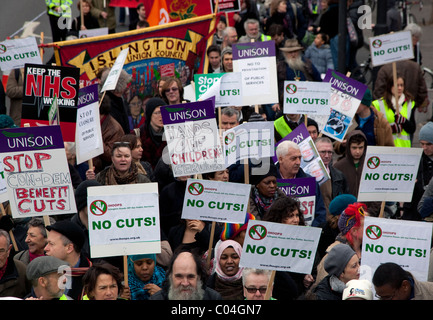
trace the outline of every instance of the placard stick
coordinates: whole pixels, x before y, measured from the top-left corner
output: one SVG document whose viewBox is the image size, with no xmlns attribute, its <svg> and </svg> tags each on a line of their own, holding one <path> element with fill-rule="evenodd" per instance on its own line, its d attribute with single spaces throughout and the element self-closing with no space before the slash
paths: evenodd
<svg viewBox="0 0 433 320">
<path fill-rule="evenodd" d="M 41 32 L 40 35 L 40 41 L 41 45 L 45 42 L 44 41 L 44 32 Z M 43 62 L 43 58 L 44 50 L 42 46 L 41 46 L 40 51 L 40 53 L 42 64 Z"/>
<path fill-rule="evenodd" d="M 126 255 L 124 255 L 123 258 L 124 280 L 124 286 L 127 287 L 128 287 L 128 260 L 127 262 L 128 256 Z"/>
<path fill-rule="evenodd" d="M 379 218 L 384 218 L 384 211 L 385 205 L 385 201 L 382 201 L 380 211 Z"/>
<path fill-rule="evenodd" d="M 12 230 L 9 230 L 9 235 L 11 240 L 13 244 L 14 249 L 17 253 L 18 251 L 18 247 L 13 233 Z M 0 208 L 2 216 L 6 216 L 7 214 L 4 208 L 3 203 L 0 202 Z"/>
<path fill-rule="evenodd" d="M 270 300 L 270 299 L 272 292 L 272 285 L 274 281 L 276 271 L 274 270 L 272 270 L 270 278 L 268 283 L 267 288 L 265 295 L 264 300 Z"/>
<path fill-rule="evenodd" d="M 215 231 L 216 222 L 214 221 L 212 221 L 211 232 L 210 237 L 208 250 L 207 263 L 207 267 L 210 268 L 211 253 L 212 251 L 213 246 L 213 242 Z"/>
<path fill-rule="evenodd" d="M 397 83 L 397 75 L 396 62 L 393 62 L 392 64 L 393 78 L 394 94 L 396 101 L 396 112 L 394 113 L 398 114 L 399 112 L 398 96 Z"/>
<path fill-rule="evenodd" d="M 85 28 L 84 18 L 84 14 L 82 8 L 83 0 L 80 0 L 80 9 L 81 21 L 81 25 L 80 30 L 82 26 L 83 27 Z"/>
</svg>

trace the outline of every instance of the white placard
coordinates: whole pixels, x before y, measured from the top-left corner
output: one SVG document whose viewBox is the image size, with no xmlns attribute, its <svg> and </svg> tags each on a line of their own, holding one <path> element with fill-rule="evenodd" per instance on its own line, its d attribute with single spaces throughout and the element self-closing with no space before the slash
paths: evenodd
<svg viewBox="0 0 433 320">
<path fill-rule="evenodd" d="M 386 262 L 392 262 L 397 264 L 414 275 L 417 280 L 422 281 L 427 281 L 429 265 L 432 231 L 432 227 L 430 223 L 414 221 L 389 219 L 370 217 L 366 216 L 364 222 L 364 230 L 362 246 L 361 277 L 371 281 L 374 272 L 379 265 Z"/>
<path fill-rule="evenodd" d="M 296 226 L 279 223 L 274 223 L 257 220 L 249 220 L 246 233 L 240 262 L 240 266 L 281 271 L 310 274 L 314 263 L 317 248 L 321 233 L 321 228 L 302 226 Z"/>
<path fill-rule="evenodd" d="M 320 115 L 330 115 L 330 106 L 331 84 L 327 82 L 291 81 L 284 81 L 284 114 L 297 114 Z"/>
<path fill-rule="evenodd" d="M 402 31 L 378 36 L 369 38 L 370 44 L 370 50 L 372 65 L 377 66 L 398 61 L 405 60 L 413 59 L 414 55 L 413 48 L 411 32 L 409 31 Z"/>
<path fill-rule="evenodd" d="M 266 121 L 262 122 L 247 122 L 228 130 L 223 133 L 223 140 L 224 152 L 227 166 L 237 162 L 238 160 L 253 158 L 257 159 L 271 157 L 275 155 L 274 140 L 274 128 L 273 121 Z"/>
<path fill-rule="evenodd" d="M 182 219 L 193 219 L 207 221 L 212 221 L 228 223 L 244 223 L 248 205 L 251 186 L 252 185 L 217 181 L 205 180 L 188 179 L 186 187 L 185 195 L 182 213 Z"/>
<path fill-rule="evenodd" d="M 22 39 L 15 39 L 7 40 L 0 42 L 0 69 L 4 72 L 14 69 L 23 68 L 26 63 L 35 64 L 41 64 L 41 59 L 39 51 L 35 37 L 29 37 Z"/>
<path fill-rule="evenodd" d="M 363 165 L 358 197 L 358 201 L 389 201 L 410 202 L 412 198 L 414 187 L 416 180 L 422 149 L 418 148 L 384 147 L 372 146 L 368 146 L 366 152 L 365 160 Z"/>
<path fill-rule="evenodd" d="M 129 47 L 121 51 L 117 57 L 115 62 L 112 67 L 104 83 L 103 87 L 100 92 L 103 92 L 109 90 L 114 90 L 117 84 L 118 79 L 120 75 L 120 73 L 123 68 L 123 66 L 129 51 Z"/>
<path fill-rule="evenodd" d="M 145 183 L 141 184 L 133 184 L 95 187 L 89 187 L 87 191 L 88 195 L 87 201 L 89 222 L 89 233 L 90 253 L 92 258 L 98 257 L 117 256 L 136 254 L 160 253 L 160 234 L 158 188 L 157 183 Z"/>
</svg>

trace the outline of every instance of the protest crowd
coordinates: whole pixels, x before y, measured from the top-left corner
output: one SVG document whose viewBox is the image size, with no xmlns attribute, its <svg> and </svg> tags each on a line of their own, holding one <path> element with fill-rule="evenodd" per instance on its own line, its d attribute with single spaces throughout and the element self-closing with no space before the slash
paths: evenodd
<svg viewBox="0 0 433 320">
<path fill-rule="evenodd" d="M 348 27 L 346 57 L 339 55 L 338 0 L 295 1 L 283 0 L 243 0 L 229 2 L 240 7 L 227 15 L 221 7 L 200 62 L 169 58 L 170 68 L 159 62 L 158 71 L 149 73 L 127 66 L 131 61 L 142 62 L 128 57 L 119 65 L 120 49 L 114 63 L 101 65 L 109 59 L 101 53 L 98 66 L 93 58 L 75 55 L 78 78 L 76 95 L 91 84 L 98 93 L 92 103 L 97 108 L 79 112 L 90 105 L 80 104 L 72 125 L 84 137 L 88 132 L 78 126 L 97 125 L 88 140 L 81 140 L 69 127 L 62 127 L 67 111 L 65 91 L 61 91 L 57 106 L 51 100 L 42 112 L 40 100 L 28 100 L 29 92 L 38 90 L 30 79 L 37 79 L 37 63 L 10 70 L 3 96 L 11 102 L 0 115 L 2 174 L 5 186 L 0 223 L 0 299 L 52 300 L 433 300 L 433 258 L 430 254 L 433 213 L 433 120 L 423 123 L 418 135 L 415 114 L 428 112 L 431 107 L 416 42 L 420 37 L 415 26 L 389 23 L 389 32 L 411 31 L 413 58 L 380 65 L 373 84 L 366 85 L 357 72 L 356 53 L 367 41 L 357 23 L 361 15 L 358 9 L 365 1 L 347 0 Z M 73 87 L 72 81 L 64 84 L 63 80 L 77 75 L 63 71 L 66 62 L 62 55 L 69 41 L 80 43 L 79 31 L 106 28 L 105 33 L 96 37 L 115 37 L 119 25 L 127 26 L 132 36 L 156 28 L 150 8 L 141 3 L 134 9 L 110 5 L 110 0 L 46 0 L 52 35 L 58 51 L 48 63 L 38 67 L 46 74 L 54 74 L 57 66 L 64 90 Z M 285 258 L 268 263 L 253 243 L 252 225 L 268 227 L 268 235 L 295 232 L 293 238 L 306 237 L 303 245 L 293 239 L 269 244 L 266 251 L 277 252 L 276 246 L 299 246 L 298 251 L 277 251 Z M 32 149 L 29 140 L 19 148 L 28 155 L 12 153 L 27 130 L 36 129 L 40 114 L 48 114 L 42 126 L 47 134 L 50 127 L 56 127 L 54 142 L 48 148 Z M 380 165 L 372 159 L 378 154 L 382 164 L 397 163 L 382 176 L 394 177 L 396 190 L 380 188 L 381 179 L 364 170 Z M 254 60 L 264 69 L 248 73 L 241 43 L 272 52 Z M 289 93 L 301 94 L 303 84 L 311 89 L 298 100 L 319 102 L 326 113 L 289 103 Z M 260 132 L 252 143 L 251 134 L 237 149 L 247 145 L 253 155 L 243 157 L 225 146 L 255 130 Z M 125 204 L 143 208 L 117 221 L 97 220 L 105 214 L 121 210 Z M 135 234 L 122 233 L 136 224 L 149 230 L 149 240 L 133 242 Z M 208 85 L 198 99 L 199 81 L 208 81 L 213 74 L 222 86 L 211 95 Z M 193 197 L 200 189 L 225 191 L 226 199 L 221 202 L 216 194 L 201 198 L 202 207 Z M 54 181 L 50 188 L 39 188 L 44 177 L 29 182 L 31 173 L 43 170 Z M 418 233 L 419 241 L 403 249 L 406 239 L 396 237 L 405 229 Z M 236 214 L 236 221 L 212 218 L 216 206 L 228 214 Z M 312 192 L 308 195 L 291 192 L 307 181 Z M 59 20 L 62 16 L 72 18 L 71 29 L 60 29 Z M 51 105 L 58 108 L 61 121 L 55 122 L 47 112 Z M 123 204 L 99 207 L 97 196 Z M 351 114 L 338 101 L 341 97 L 356 105 Z M 394 243 L 380 259 L 373 255 L 390 245 L 389 234 L 394 234 Z M 346 61 L 346 74 L 336 73 L 340 58 Z M 66 16 L 71 6 L 79 7 L 80 17 Z M 241 86 L 243 70 L 254 80 Z M 383 241 L 378 245 L 371 244 L 371 232 Z M 380 262 L 364 270 L 363 265 L 373 260 Z M 230 97 L 221 95 L 232 83 Z M 57 174 L 52 172 L 57 166 L 68 171 Z M 349 87 L 362 94 L 342 92 Z M 412 172 L 397 171 L 406 164 Z M 394 1 L 388 1 L 390 13 L 395 7 Z M 44 88 L 55 86 L 45 78 Z M 334 86 L 339 81 L 345 82 L 346 88 Z M 84 142 L 89 156 L 83 160 Z M 161 5 L 177 1 L 152 1 Z M 85 118 L 96 110 L 98 117 Z M 367 223 L 381 229 L 366 228 Z M 91 38 L 86 38 L 90 53 Z"/>
</svg>

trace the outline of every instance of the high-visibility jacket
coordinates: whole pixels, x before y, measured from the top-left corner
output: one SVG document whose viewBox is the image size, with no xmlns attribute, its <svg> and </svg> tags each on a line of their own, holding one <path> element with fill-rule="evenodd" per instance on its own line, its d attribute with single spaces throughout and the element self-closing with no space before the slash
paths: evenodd
<svg viewBox="0 0 433 320">
<path fill-rule="evenodd" d="M 389 123 L 392 125 L 395 123 L 395 114 L 393 110 L 387 106 L 386 101 L 382 98 L 372 102 L 372 104 L 378 111 L 383 113 L 386 117 Z M 396 147 L 406 147 L 410 148 L 411 146 L 410 134 L 403 129 L 400 134 L 394 133 L 393 134 L 394 139 L 394 143 Z M 406 100 L 403 104 L 399 109 L 399 113 L 405 118 L 409 121 L 412 113 L 412 109 L 413 109 L 415 105 L 414 101 Z"/>
<path fill-rule="evenodd" d="M 285 116 L 283 115 L 274 121 L 274 127 L 275 129 L 282 138 L 283 138 L 293 131 L 292 130 L 289 126 L 285 120 Z"/>
<path fill-rule="evenodd" d="M 73 3 L 73 0 L 45 0 L 49 16 L 50 15 L 61 17 L 59 16 L 70 18 L 71 16 L 71 7 Z M 60 7 L 61 9 L 59 12 L 55 10 L 56 7 Z"/>
</svg>

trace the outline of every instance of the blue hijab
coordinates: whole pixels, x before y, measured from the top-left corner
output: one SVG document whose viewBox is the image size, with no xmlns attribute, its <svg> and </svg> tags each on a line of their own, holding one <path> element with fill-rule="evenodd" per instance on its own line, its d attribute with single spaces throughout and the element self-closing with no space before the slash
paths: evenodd
<svg viewBox="0 0 433 320">
<path fill-rule="evenodd" d="M 148 290 L 144 289 L 144 285 L 151 283 L 156 285 L 162 287 L 166 277 L 165 270 L 161 267 L 156 265 L 156 254 L 141 254 L 137 255 L 128 255 L 128 281 L 131 294 L 131 300 L 148 300 L 150 297 Z M 146 282 L 142 281 L 136 274 L 134 268 L 134 262 L 142 259 L 152 259 L 155 265 L 153 274 L 150 280 Z"/>
</svg>

